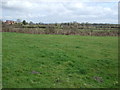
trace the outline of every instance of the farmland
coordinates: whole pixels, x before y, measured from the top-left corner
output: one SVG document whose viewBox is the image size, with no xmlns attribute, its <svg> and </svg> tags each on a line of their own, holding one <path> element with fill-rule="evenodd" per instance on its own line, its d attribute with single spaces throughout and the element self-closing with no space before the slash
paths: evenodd
<svg viewBox="0 0 120 90">
<path fill-rule="evenodd" d="M 3 35 L 3 40 L 2 38 L 3 44 L 2 50 L 3 56 L 2 66 L 3 78 L 3 88 L 114 88 L 118 87 L 118 37 L 106 36 L 90 36 L 68 35 L 61 35 L 29 34 L 21 33 L 7 32 L 3 32 L 2 37 Z"/>
</svg>

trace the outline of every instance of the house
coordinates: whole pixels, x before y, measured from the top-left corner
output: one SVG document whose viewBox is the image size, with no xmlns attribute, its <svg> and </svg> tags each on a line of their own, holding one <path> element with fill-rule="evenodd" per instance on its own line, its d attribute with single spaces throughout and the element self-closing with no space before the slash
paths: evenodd
<svg viewBox="0 0 120 90">
<path fill-rule="evenodd" d="M 6 22 L 4 23 L 9 24 L 15 24 L 17 22 L 10 20 L 6 20 Z"/>
</svg>

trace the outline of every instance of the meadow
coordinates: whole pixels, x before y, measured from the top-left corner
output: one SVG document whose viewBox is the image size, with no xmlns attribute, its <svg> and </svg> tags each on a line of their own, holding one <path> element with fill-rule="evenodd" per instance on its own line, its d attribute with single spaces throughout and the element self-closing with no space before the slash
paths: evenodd
<svg viewBox="0 0 120 90">
<path fill-rule="evenodd" d="M 3 57 L 2 66 L 3 78 L 2 85 L 3 83 L 3 88 L 117 88 L 118 86 L 118 37 L 108 36 L 90 36 L 68 35 L 44 35 L 19 33 L 9 32 L 3 32 L 2 37 L 3 37 L 2 42 L 2 51 Z"/>
</svg>

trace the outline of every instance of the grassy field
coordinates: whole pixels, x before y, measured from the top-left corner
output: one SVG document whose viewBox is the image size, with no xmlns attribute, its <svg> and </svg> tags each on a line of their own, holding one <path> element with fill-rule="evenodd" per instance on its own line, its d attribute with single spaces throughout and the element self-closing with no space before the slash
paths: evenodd
<svg viewBox="0 0 120 90">
<path fill-rule="evenodd" d="M 118 87 L 118 70 L 118 38 L 116 37 L 102 37 L 88 36 L 60 35 L 37 35 L 33 34 L 11 33 L 3 33 L 3 48 L 2 46 L 3 54 L 3 88 L 113 88 Z"/>
</svg>

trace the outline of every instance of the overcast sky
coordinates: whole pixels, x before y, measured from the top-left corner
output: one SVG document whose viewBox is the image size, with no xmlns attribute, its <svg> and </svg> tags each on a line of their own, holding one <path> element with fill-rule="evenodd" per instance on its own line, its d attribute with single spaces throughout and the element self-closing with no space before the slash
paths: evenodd
<svg viewBox="0 0 120 90">
<path fill-rule="evenodd" d="M 83 22 L 100 23 L 118 23 L 118 1 L 120 0 L 2 0 L 1 5 L 2 3 L 2 17 L 0 17 L 4 20 L 14 20 L 19 19 L 24 20 L 24 19 L 28 21 L 48 23 L 71 22 L 75 21 L 79 22 Z"/>
</svg>

